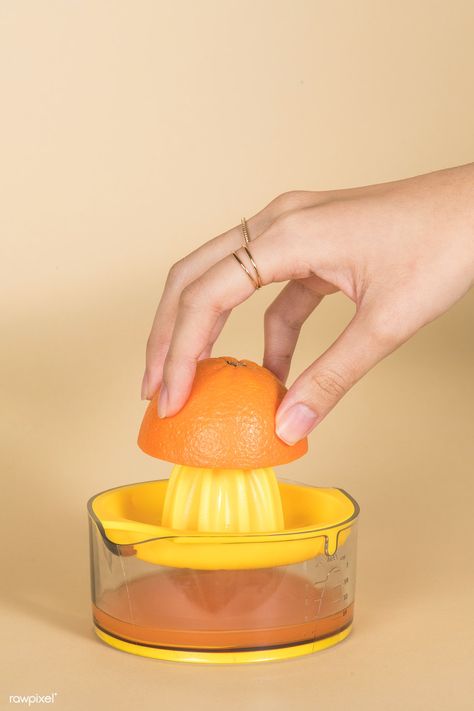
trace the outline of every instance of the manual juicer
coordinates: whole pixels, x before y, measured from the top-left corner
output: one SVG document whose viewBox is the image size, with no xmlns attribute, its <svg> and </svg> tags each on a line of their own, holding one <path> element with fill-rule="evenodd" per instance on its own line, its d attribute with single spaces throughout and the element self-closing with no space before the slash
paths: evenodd
<svg viewBox="0 0 474 711">
<path fill-rule="evenodd" d="M 99 493 L 89 501 L 93 612 L 96 632 L 103 641 L 123 651 L 160 659 L 194 662 L 253 662 L 294 657 L 329 647 L 347 637 L 352 627 L 355 575 L 357 503 L 342 489 L 313 487 L 276 479 L 272 466 L 295 459 L 306 451 L 306 441 L 291 448 L 274 435 L 274 414 L 286 390 L 267 370 L 248 361 L 224 358 L 212 359 L 216 375 L 203 377 L 205 366 L 199 365 L 190 399 L 179 414 L 161 421 L 156 414 L 156 397 L 149 403 L 139 435 L 139 446 L 151 455 L 176 462 L 177 455 L 185 458 L 174 467 L 170 479 L 127 485 Z M 257 428 L 256 413 L 249 410 L 245 393 L 250 377 L 253 384 L 264 382 L 267 397 L 257 409 L 267 408 L 264 421 L 269 423 L 264 439 L 268 461 L 254 448 Z M 203 405 L 224 376 L 230 405 L 212 403 L 213 415 L 204 426 Z M 223 459 L 224 440 L 232 432 L 233 462 Z M 235 366 L 234 374 L 224 369 Z"/>
</svg>

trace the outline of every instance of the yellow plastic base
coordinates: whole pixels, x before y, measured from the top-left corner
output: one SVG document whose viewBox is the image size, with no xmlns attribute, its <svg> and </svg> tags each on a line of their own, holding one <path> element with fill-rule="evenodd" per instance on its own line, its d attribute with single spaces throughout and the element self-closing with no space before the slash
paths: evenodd
<svg viewBox="0 0 474 711">
<path fill-rule="evenodd" d="M 352 629 L 352 623 L 342 631 L 330 636 L 316 641 L 290 646 L 249 651 L 206 652 L 187 650 L 177 650 L 144 645 L 129 642 L 110 635 L 95 626 L 95 632 L 102 641 L 119 650 L 133 654 L 161 660 L 193 663 L 236 664 L 282 660 L 310 654 L 330 647 L 344 640 L 350 633 Z"/>
</svg>

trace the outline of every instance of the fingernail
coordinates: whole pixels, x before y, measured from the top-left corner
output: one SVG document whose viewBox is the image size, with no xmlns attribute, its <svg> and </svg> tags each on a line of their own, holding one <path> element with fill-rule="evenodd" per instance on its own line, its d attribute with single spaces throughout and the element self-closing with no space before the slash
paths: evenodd
<svg viewBox="0 0 474 711">
<path fill-rule="evenodd" d="M 303 403 L 297 403 L 279 415 L 277 413 L 276 422 L 276 432 L 279 438 L 283 440 L 286 444 L 292 445 L 305 437 L 315 426 L 318 416 L 310 407 Z"/>
<path fill-rule="evenodd" d="M 148 380 L 147 373 L 146 370 L 143 376 L 141 387 L 141 399 L 144 400 L 148 399 Z"/>
<path fill-rule="evenodd" d="M 165 419 L 168 405 L 168 393 L 167 388 L 165 384 L 163 384 L 160 391 L 158 402 L 158 416 Z"/>
</svg>

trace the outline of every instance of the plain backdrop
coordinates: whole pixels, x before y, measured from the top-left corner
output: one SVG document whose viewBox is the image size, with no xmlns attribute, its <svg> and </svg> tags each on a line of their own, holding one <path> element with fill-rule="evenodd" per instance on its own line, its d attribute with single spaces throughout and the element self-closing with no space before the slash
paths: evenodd
<svg viewBox="0 0 474 711">
<path fill-rule="evenodd" d="M 8 695 L 57 692 L 58 709 L 269 710 L 299 708 L 459 711 L 472 708 L 472 534 L 474 294 L 470 294 L 369 374 L 312 434 L 308 456 L 278 472 L 289 479 L 346 488 L 362 505 L 355 632 L 344 644 L 313 656 L 286 662 L 245 667 L 181 666 L 133 657 L 108 648 L 93 637 L 90 616 L 86 500 L 95 493 L 112 486 L 167 476 L 171 466 L 143 455 L 135 444 L 144 406 L 139 397 L 146 339 L 169 266 L 199 244 L 252 215 L 279 193 L 291 189 L 327 189 L 386 181 L 474 160 L 474 3 L 470 0 L 128 0 L 0 0 L 0 156 L 2 464 L 1 537 L 3 618 L 0 708 L 9 708 Z M 214 352 L 262 361 L 262 313 L 281 287 L 273 285 L 258 293 L 231 316 Z M 290 380 L 330 344 L 354 313 L 352 304 L 337 294 L 327 299 L 303 328 Z"/>
</svg>

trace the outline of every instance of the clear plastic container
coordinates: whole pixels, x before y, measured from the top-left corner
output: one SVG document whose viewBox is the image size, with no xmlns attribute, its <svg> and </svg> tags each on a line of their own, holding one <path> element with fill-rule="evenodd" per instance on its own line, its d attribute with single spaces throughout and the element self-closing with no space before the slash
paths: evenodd
<svg viewBox="0 0 474 711">
<path fill-rule="evenodd" d="M 104 641 L 124 651 L 162 659 L 207 662 L 246 662 L 285 658 L 313 652 L 339 642 L 349 634 L 353 621 L 358 504 L 341 489 L 325 489 L 280 482 L 285 523 L 284 531 L 267 534 L 204 534 L 160 528 L 159 521 L 167 481 L 156 481 L 122 487 L 97 494 L 88 503 L 90 532 L 93 617 L 97 634 Z"/>
</svg>

